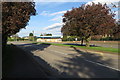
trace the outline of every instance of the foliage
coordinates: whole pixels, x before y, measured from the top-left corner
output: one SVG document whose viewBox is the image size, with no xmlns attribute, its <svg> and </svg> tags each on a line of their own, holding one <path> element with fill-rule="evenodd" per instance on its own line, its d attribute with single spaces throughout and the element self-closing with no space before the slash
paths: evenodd
<svg viewBox="0 0 120 80">
<path fill-rule="evenodd" d="M 52 34 L 45 34 L 45 36 L 52 36 Z"/>
<path fill-rule="evenodd" d="M 34 36 L 33 33 L 29 33 L 29 36 Z"/>
<path fill-rule="evenodd" d="M 40 34 L 40 36 L 43 36 L 43 34 Z"/>
<path fill-rule="evenodd" d="M 67 41 L 67 36 L 65 35 L 63 35 L 62 41 Z"/>
<path fill-rule="evenodd" d="M 15 41 L 13 38 L 9 37 L 8 36 L 8 41 Z"/>
<path fill-rule="evenodd" d="M 40 36 L 52 36 L 52 34 L 47 33 L 49 34 L 43 33 L 45 34 L 40 34 Z"/>
<path fill-rule="evenodd" d="M 113 29 L 113 33 L 114 39 L 120 39 L 120 22 L 119 20 L 116 24 L 116 25 Z"/>
<path fill-rule="evenodd" d="M 97 4 L 93 3 L 90 5 L 82 5 L 82 6 L 78 8 L 74 8 L 70 11 L 67 11 L 64 15 L 63 22 L 65 23 L 62 28 L 61 31 L 64 34 L 62 35 L 78 36 L 83 38 L 81 39 L 85 39 L 87 44 L 85 45 L 89 46 L 89 43 L 88 45 L 91 36 L 96 35 L 104 35 L 108 34 L 107 35 L 111 34 L 111 32 L 113 28 L 115 25 L 115 19 L 113 19 L 113 18 L 115 14 L 112 13 L 110 8 L 106 6 L 108 5 L 105 4 L 103 5 L 100 3 Z"/>
<path fill-rule="evenodd" d="M 8 37 L 8 39 L 6 40 L 11 41 L 24 41 L 26 39 L 19 37 Z"/>
<path fill-rule="evenodd" d="M 5 45 L 7 41 L 7 37 L 17 33 L 18 32 L 27 25 L 30 18 L 30 16 L 35 15 L 36 15 L 35 4 L 34 2 L 2 2 L 2 33 L 3 45 Z"/>
</svg>

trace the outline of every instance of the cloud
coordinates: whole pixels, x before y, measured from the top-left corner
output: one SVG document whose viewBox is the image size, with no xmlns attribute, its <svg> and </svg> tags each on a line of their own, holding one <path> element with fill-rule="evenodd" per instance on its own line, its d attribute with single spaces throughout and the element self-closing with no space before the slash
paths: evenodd
<svg viewBox="0 0 120 80">
<path fill-rule="evenodd" d="M 42 15 L 47 16 L 45 15 L 52 16 L 56 16 L 57 15 L 67 13 L 65 12 L 72 10 L 70 9 L 68 10 L 62 11 L 51 13 L 48 11 L 43 11 L 39 14 Z"/>
<path fill-rule="evenodd" d="M 39 14 L 45 16 L 50 14 L 49 13 L 48 11 L 44 11 Z"/>
<path fill-rule="evenodd" d="M 89 0 L 33 0 L 36 2 L 87 2 L 91 0 Z"/>
<path fill-rule="evenodd" d="M 62 16 L 58 16 L 54 18 L 49 20 L 50 21 L 58 21 L 62 20 Z"/>
<path fill-rule="evenodd" d="M 97 4 L 99 2 L 103 4 L 107 3 L 105 4 L 110 5 L 112 4 L 110 3 L 115 3 L 120 1 L 118 0 L 94 0 L 87 2 L 87 4 L 91 4 L 93 2 Z"/>
<path fill-rule="evenodd" d="M 73 9 L 68 9 L 70 10 L 61 11 L 49 14 L 52 15 L 57 15 L 67 13 L 65 12 L 69 11 Z"/>
<path fill-rule="evenodd" d="M 61 14 L 63 14 L 67 12 L 67 10 L 65 11 L 61 11 L 53 13 L 51 13 L 48 11 L 43 11 L 39 14 L 45 16 L 47 15 L 50 16 L 55 16 Z"/>
<path fill-rule="evenodd" d="M 48 30 L 58 28 L 62 26 L 64 24 L 62 23 L 57 23 L 53 24 L 49 26 L 44 28 L 44 30 Z"/>
<path fill-rule="evenodd" d="M 63 14 L 67 12 L 68 11 L 59 11 L 61 12 L 56 12 L 49 15 L 54 15 Z"/>
</svg>

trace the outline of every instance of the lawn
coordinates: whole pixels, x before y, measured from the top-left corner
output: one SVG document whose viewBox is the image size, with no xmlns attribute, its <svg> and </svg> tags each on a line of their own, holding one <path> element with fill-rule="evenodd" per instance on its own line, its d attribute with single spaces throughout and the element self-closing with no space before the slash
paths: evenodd
<svg viewBox="0 0 120 80">
<path fill-rule="evenodd" d="M 116 53 L 120 53 L 119 49 L 113 48 L 101 47 L 100 47 L 96 46 L 98 47 L 94 46 L 90 47 L 80 46 L 74 45 L 64 44 L 52 43 L 42 43 L 38 42 L 37 44 L 47 44 L 59 46 L 63 46 L 76 47 L 86 49 L 100 51 L 102 51 Z"/>
</svg>

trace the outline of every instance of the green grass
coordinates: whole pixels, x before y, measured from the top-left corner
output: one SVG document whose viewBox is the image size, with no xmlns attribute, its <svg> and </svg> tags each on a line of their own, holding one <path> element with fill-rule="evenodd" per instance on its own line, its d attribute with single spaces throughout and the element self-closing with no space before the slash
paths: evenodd
<svg viewBox="0 0 120 80">
<path fill-rule="evenodd" d="M 86 49 L 99 51 L 102 51 L 115 53 L 120 53 L 120 51 L 118 49 L 114 48 L 102 47 L 88 47 L 82 46 L 70 45 L 64 44 L 52 43 L 37 43 L 40 44 L 47 44 L 59 46 L 63 46 L 76 47 Z"/>
</svg>

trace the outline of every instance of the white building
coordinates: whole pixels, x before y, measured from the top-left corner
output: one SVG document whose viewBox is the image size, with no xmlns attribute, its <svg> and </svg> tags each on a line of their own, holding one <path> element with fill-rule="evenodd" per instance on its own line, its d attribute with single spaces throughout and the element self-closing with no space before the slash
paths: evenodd
<svg viewBox="0 0 120 80">
<path fill-rule="evenodd" d="M 62 42 L 61 36 L 39 36 L 41 37 L 37 37 L 37 42 Z"/>
</svg>

